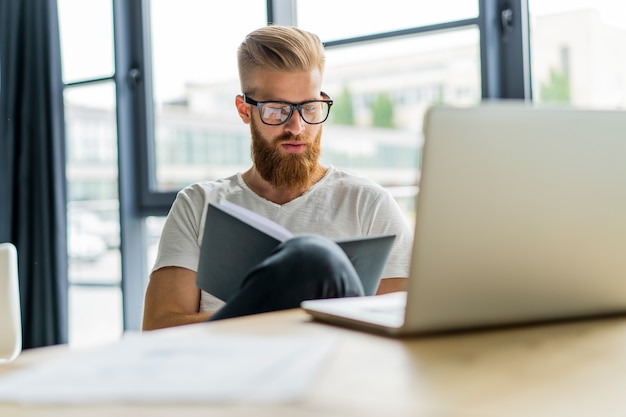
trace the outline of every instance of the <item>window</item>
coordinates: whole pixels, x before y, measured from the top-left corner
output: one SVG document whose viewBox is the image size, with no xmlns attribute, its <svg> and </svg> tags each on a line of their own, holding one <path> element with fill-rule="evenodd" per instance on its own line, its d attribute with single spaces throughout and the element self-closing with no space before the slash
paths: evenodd
<svg viewBox="0 0 626 417">
<path fill-rule="evenodd" d="M 323 162 L 345 167 L 371 178 L 389 189 L 402 204 L 408 219 L 413 220 L 413 202 L 417 187 L 422 139 L 422 121 L 425 110 L 432 104 L 439 103 L 466 105 L 478 103 L 481 97 L 479 33 L 475 27 L 448 32 L 436 33 L 427 35 L 387 39 L 365 44 L 338 46 L 327 51 L 325 90 L 333 96 L 335 103 L 330 120 L 325 128 L 323 142 Z M 458 90 L 463 90 L 467 94 L 457 95 Z"/>
<path fill-rule="evenodd" d="M 360 0 L 343 0 L 339 2 L 332 0 L 318 0 L 314 1 L 298 0 L 296 5 L 297 13 L 297 25 L 305 29 L 311 30 L 323 39 L 327 41 L 373 35 L 379 33 L 397 31 L 455 21 L 476 18 L 479 13 L 479 1 L 456 0 L 443 2 L 424 0 L 387 0 L 383 3 L 377 2 L 364 2 Z"/>
<path fill-rule="evenodd" d="M 118 207 L 118 184 L 116 104 L 113 51 L 113 17 L 111 1 L 97 0 L 86 2 L 79 0 L 58 0 L 61 37 L 66 133 L 66 172 L 68 195 L 67 209 L 68 239 L 69 319 L 69 342 L 73 347 L 98 344 L 119 338 L 123 331 L 120 256 L 120 227 Z"/>
<path fill-rule="evenodd" d="M 262 0 L 247 0 L 235 2 L 221 2 L 218 8 L 214 3 L 203 0 L 150 0 L 149 5 L 152 79 L 154 107 L 155 191 L 176 191 L 188 184 L 203 179 L 216 179 L 241 169 L 250 163 L 249 154 L 248 129 L 238 118 L 234 105 L 234 96 L 240 93 L 236 60 L 236 49 L 247 33 L 266 24 L 266 2 Z M 233 24 L 209 24 L 220 21 Z"/>
<path fill-rule="evenodd" d="M 529 98 L 525 9 L 522 0 L 458 0 L 443 7 L 434 1 L 393 0 L 381 6 L 354 0 L 341 1 L 253 0 L 217 3 L 200 0 L 58 0 L 62 40 L 68 150 L 69 214 L 72 227 L 82 231 L 91 230 L 105 246 L 103 258 L 71 264 L 71 318 L 74 328 L 71 339 L 82 333 L 82 344 L 98 343 L 119 336 L 123 329 L 139 329 L 143 294 L 165 216 L 178 189 L 192 182 L 224 176 L 249 167 L 249 130 L 237 117 L 233 97 L 240 93 L 236 67 L 236 48 L 247 32 L 271 22 L 298 26 L 319 34 L 328 49 L 325 88 L 336 100 L 323 138 L 323 161 L 362 172 L 389 188 L 411 218 L 421 146 L 421 115 L 431 103 L 474 104 L 484 97 Z M 558 44 L 556 63 L 574 71 L 576 52 L 572 46 Z M 503 11 L 510 7 L 512 19 L 504 31 L 501 26 Z M 89 326 L 102 336 L 86 333 Z"/>
<path fill-rule="evenodd" d="M 533 93 L 536 102 L 544 104 L 556 104 L 600 108 L 626 108 L 626 60 L 622 51 L 626 38 L 626 25 L 623 19 L 626 14 L 626 3 L 620 0 L 606 0 L 571 2 L 565 2 L 554 0 L 531 0 L 529 4 L 531 33 L 531 47 L 532 75 L 534 80 Z"/>
</svg>

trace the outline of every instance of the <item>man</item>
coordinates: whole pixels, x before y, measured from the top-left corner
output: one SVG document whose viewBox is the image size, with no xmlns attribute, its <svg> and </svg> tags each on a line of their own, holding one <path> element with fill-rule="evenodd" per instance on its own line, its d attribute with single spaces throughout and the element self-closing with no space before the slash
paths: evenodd
<svg viewBox="0 0 626 417">
<path fill-rule="evenodd" d="M 157 257 L 145 296 L 143 326 L 146 330 L 296 307 L 303 299 L 363 295 L 362 288 L 354 270 L 340 248 L 321 236 L 337 238 L 388 233 L 397 235 L 377 293 L 403 290 L 407 275 L 412 235 L 407 222 L 395 201 L 384 189 L 372 181 L 333 167 L 325 167 L 319 163 L 322 123 L 327 119 L 332 101 L 321 89 L 324 66 L 324 50 L 318 36 L 293 27 L 269 26 L 257 30 L 248 35 L 238 50 L 239 74 L 242 94 L 236 97 L 235 104 L 240 117 L 251 129 L 253 166 L 245 172 L 215 181 L 194 184 L 180 191 L 165 223 Z M 284 226 L 295 234 L 308 234 L 286 242 L 247 276 L 238 294 L 226 302 L 198 289 L 195 280 L 202 238 L 204 221 L 208 202 L 218 203 L 223 198 L 254 211 Z"/>
</svg>

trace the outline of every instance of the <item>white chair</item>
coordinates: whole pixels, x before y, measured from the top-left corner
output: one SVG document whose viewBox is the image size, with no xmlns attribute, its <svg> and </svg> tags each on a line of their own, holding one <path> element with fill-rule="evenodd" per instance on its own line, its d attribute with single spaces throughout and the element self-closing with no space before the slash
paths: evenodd
<svg viewBox="0 0 626 417">
<path fill-rule="evenodd" d="M 21 320 L 17 258 L 17 252 L 15 246 L 10 243 L 0 243 L 0 363 L 10 361 L 16 358 L 20 353 L 22 349 Z"/>
</svg>

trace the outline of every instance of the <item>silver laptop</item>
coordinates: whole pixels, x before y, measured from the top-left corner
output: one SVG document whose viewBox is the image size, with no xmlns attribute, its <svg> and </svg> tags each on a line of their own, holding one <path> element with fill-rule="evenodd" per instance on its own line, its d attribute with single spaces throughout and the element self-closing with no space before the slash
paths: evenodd
<svg viewBox="0 0 626 417">
<path fill-rule="evenodd" d="M 407 291 L 383 296 L 305 301 L 301 306 L 316 319 L 396 335 L 418 334 L 580 318 L 626 312 L 626 112 L 535 107 L 523 104 L 493 103 L 470 108 L 433 107 L 425 116 L 423 157 L 419 192 L 416 202 L 415 237 Z"/>
</svg>

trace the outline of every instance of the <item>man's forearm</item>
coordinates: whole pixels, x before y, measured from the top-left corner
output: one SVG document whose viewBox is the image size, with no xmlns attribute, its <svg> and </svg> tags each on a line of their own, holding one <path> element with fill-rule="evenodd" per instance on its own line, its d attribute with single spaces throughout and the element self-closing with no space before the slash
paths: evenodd
<svg viewBox="0 0 626 417">
<path fill-rule="evenodd" d="M 183 325 L 197 323 L 206 322 L 215 312 L 201 312 L 199 313 L 165 313 L 157 315 L 145 315 L 143 319 L 142 330 L 152 330 Z"/>
</svg>

